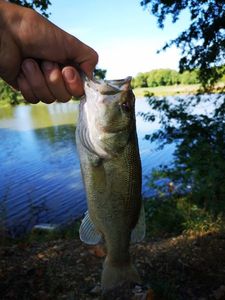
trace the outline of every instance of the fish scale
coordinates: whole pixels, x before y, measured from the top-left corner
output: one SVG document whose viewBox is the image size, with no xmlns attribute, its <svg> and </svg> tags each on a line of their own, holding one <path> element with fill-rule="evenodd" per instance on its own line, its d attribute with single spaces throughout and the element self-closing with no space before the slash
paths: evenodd
<svg viewBox="0 0 225 300">
<path fill-rule="evenodd" d="M 135 99 L 130 86 L 131 76 L 122 80 L 104 81 L 90 80 L 85 78 L 84 82 L 85 96 L 81 99 L 79 118 L 76 133 L 76 141 L 87 198 L 88 210 L 80 228 L 80 239 L 87 244 L 95 244 L 104 240 L 106 244 L 107 254 L 103 267 L 101 283 L 103 291 L 115 288 L 125 282 L 140 282 L 139 276 L 135 268 L 132 264 L 129 252 L 130 241 L 139 241 L 144 238 L 145 229 L 144 214 L 141 199 L 141 165 L 137 138 L 134 107 Z"/>
</svg>

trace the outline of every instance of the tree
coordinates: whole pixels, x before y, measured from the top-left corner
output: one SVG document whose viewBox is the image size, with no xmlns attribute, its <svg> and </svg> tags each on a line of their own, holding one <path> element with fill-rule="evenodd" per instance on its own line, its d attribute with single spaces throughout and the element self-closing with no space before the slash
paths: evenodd
<svg viewBox="0 0 225 300">
<path fill-rule="evenodd" d="M 191 187 L 187 196 L 195 203 L 216 214 L 220 213 L 224 214 L 225 204 L 225 110 L 225 99 L 224 94 L 212 95 L 207 94 L 189 97 L 161 98 L 149 97 L 149 103 L 153 112 L 144 114 L 145 119 L 154 120 L 156 114 L 160 120 L 161 128 L 152 134 L 145 136 L 152 141 L 158 141 L 160 148 L 169 143 L 175 143 L 174 161 L 172 165 L 164 168 L 164 172 L 173 180 L 183 186 L 183 191 L 188 192 L 187 187 Z M 167 48 L 174 44 L 181 49 L 180 71 L 192 70 L 191 74 L 184 71 L 180 78 L 186 81 L 192 74 L 195 81 L 197 74 L 204 88 L 209 88 L 220 78 L 225 74 L 224 60 L 225 56 L 225 2 L 220 0 L 144 0 L 140 3 L 149 9 L 158 19 L 158 25 L 163 28 L 166 16 L 172 15 L 173 23 L 177 21 L 182 10 L 188 9 L 190 13 L 190 26 L 175 39 L 167 43 L 163 49 Z"/>
<path fill-rule="evenodd" d="M 160 147 L 174 142 L 176 146 L 174 154 L 174 160 L 171 166 L 165 166 L 164 173 L 173 181 L 178 185 L 182 186 L 182 191 L 187 191 L 187 187 L 191 186 L 191 192 L 190 197 L 193 202 L 215 213 L 224 212 L 225 205 L 224 201 L 225 197 L 225 115 L 224 95 L 215 95 L 211 98 L 207 96 L 195 96 L 183 98 L 179 97 L 175 99 L 165 98 L 157 98 L 153 96 L 149 97 L 149 103 L 153 111 L 160 115 L 161 129 L 156 131 L 151 135 L 145 136 L 152 142 L 157 141 Z M 211 113 L 198 113 L 196 109 L 196 104 L 203 102 L 211 109 Z M 154 120 L 155 113 L 144 113 L 145 120 Z"/>
<path fill-rule="evenodd" d="M 144 87 L 155 87 L 164 85 L 165 86 L 172 85 L 176 85 L 181 83 L 184 84 L 197 84 L 199 83 L 198 76 L 198 70 L 188 71 L 186 71 L 181 74 L 179 74 L 176 70 L 168 69 L 156 69 L 149 72 L 142 73 L 138 73 L 137 76 L 132 79 L 132 86 L 133 88 Z"/>
<path fill-rule="evenodd" d="M 222 77 L 225 72 L 223 66 L 225 62 L 225 41 L 224 37 L 225 31 L 225 2 L 222 0 L 209 0 L 211 1 L 201 0 L 142 0 L 141 5 L 149 9 L 152 14 L 157 17 L 159 27 L 163 29 L 165 20 L 168 15 L 172 15 L 172 21 L 175 23 L 179 18 L 181 11 L 185 10 L 189 10 L 190 14 L 190 26 L 177 37 L 173 40 L 167 42 L 163 48 L 163 51 L 172 45 L 175 45 L 181 49 L 182 56 L 179 63 L 180 71 L 188 70 L 199 69 L 199 77 L 204 87 L 211 87 L 216 81 Z"/>
<path fill-rule="evenodd" d="M 148 73 L 138 73 L 136 77 L 134 78 L 133 78 L 132 82 L 132 86 L 133 88 L 140 87 L 145 87 L 149 86 L 147 84 Z"/>
<path fill-rule="evenodd" d="M 9 0 L 9 2 L 13 3 L 26 7 L 34 9 L 38 9 L 41 13 L 44 16 L 48 18 L 49 17 L 49 13 L 47 12 L 48 8 L 51 4 L 52 3 L 48 0 Z"/>
<path fill-rule="evenodd" d="M 198 71 L 196 70 L 192 70 L 194 71 L 185 71 L 181 74 L 180 75 L 180 80 L 182 84 L 197 84 L 199 83 L 198 76 Z"/>
<path fill-rule="evenodd" d="M 178 72 L 174 70 L 168 69 L 155 69 L 157 70 L 153 70 L 148 73 L 147 82 L 148 87 L 163 86 L 165 86 L 172 85 L 180 83 L 179 76 Z"/>
<path fill-rule="evenodd" d="M 98 68 L 95 68 L 94 71 L 94 77 L 97 79 L 105 79 L 106 74 L 107 70 Z"/>
</svg>

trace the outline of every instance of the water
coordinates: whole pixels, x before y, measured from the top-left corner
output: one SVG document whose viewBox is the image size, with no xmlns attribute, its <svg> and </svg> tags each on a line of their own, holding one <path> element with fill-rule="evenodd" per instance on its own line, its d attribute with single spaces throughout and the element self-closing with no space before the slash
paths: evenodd
<svg viewBox="0 0 225 300">
<path fill-rule="evenodd" d="M 74 131 L 78 115 L 78 104 L 74 102 L 64 104 L 56 103 L 49 105 L 39 105 L 19 106 L 12 108 L 0 108 L 0 136 L 1 140 L 0 149 L 0 220 L 4 220 L 5 224 L 0 224 L 6 226 L 13 235 L 26 230 L 38 223 L 47 223 L 62 224 L 81 216 L 86 210 L 86 202 L 76 148 Z M 161 151 L 156 151 L 154 146 L 144 139 L 144 135 L 160 127 L 157 121 L 153 124 L 143 121 L 142 117 L 137 116 L 137 128 L 143 171 L 143 193 L 147 193 L 147 177 L 153 168 L 170 161 L 174 147 L 170 145 Z M 143 99 L 137 99 L 136 104 L 136 112 L 150 110 L 147 102 Z"/>
</svg>

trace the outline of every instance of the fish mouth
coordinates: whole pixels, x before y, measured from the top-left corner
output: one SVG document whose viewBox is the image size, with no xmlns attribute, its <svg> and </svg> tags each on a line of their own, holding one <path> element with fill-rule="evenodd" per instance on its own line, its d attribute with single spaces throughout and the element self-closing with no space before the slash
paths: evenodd
<svg viewBox="0 0 225 300">
<path fill-rule="evenodd" d="M 112 95 L 126 91 L 127 91 L 130 89 L 130 85 L 132 78 L 133 77 L 129 76 L 123 79 L 109 80 L 98 80 L 95 78 L 91 79 L 87 78 L 85 78 L 85 81 L 88 87 L 89 87 L 103 95 Z"/>
</svg>

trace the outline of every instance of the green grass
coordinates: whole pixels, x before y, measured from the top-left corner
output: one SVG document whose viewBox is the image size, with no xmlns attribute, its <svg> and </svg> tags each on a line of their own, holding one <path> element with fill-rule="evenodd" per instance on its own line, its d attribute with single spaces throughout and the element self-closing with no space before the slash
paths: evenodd
<svg viewBox="0 0 225 300">
<path fill-rule="evenodd" d="M 184 85 L 180 84 L 180 85 L 167 86 L 163 86 L 148 88 L 136 88 L 133 90 L 136 97 L 144 97 L 146 93 L 153 93 L 155 97 L 156 96 L 168 96 L 181 95 L 196 94 L 202 86 L 200 84 Z M 212 91 L 214 93 L 224 92 L 224 82 L 219 82 Z"/>
<path fill-rule="evenodd" d="M 146 92 L 154 93 L 155 96 L 171 96 L 180 94 L 182 95 L 189 94 L 193 94 L 197 93 L 197 92 L 200 87 L 199 83 L 195 85 L 179 85 L 167 86 L 163 86 L 148 88 L 136 88 L 134 89 L 134 93 L 136 97 L 142 97 L 144 96 Z"/>
<path fill-rule="evenodd" d="M 176 236 L 184 233 L 190 235 L 200 234 L 204 234 L 208 232 L 225 232 L 225 217 L 222 213 L 215 216 L 211 212 L 206 210 L 203 208 L 198 206 L 193 202 L 186 196 L 182 197 L 176 196 L 171 196 L 169 197 L 155 198 L 151 198 L 147 199 L 144 203 L 145 207 L 146 221 L 146 235 L 149 237 L 155 237 Z"/>
</svg>

